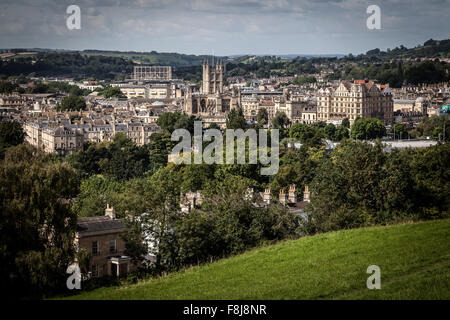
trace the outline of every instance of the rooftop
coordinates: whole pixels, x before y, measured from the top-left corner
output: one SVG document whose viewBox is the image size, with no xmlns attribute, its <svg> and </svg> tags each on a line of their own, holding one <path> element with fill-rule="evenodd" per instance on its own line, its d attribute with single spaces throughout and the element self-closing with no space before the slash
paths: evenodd
<svg viewBox="0 0 450 320">
<path fill-rule="evenodd" d="M 77 230 L 79 233 L 90 232 L 94 232 L 108 230 L 120 229 L 125 228 L 125 224 L 120 220 L 116 219 L 112 219 L 107 216 L 95 216 L 97 217 L 92 217 L 78 218 L 77 225 Z"/>
</svg>

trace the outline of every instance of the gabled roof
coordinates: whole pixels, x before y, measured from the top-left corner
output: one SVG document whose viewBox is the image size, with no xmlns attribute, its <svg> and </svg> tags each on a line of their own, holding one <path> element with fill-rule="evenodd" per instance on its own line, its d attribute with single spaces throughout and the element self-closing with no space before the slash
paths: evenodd
<svg viewBox="0 0 450 320">
<path fill-rule="evenodd" d="M 350 91 L 351 89 L 351 83 L 350 83 L 346 81 L 342 82 L 342 83 L 347 90 Z"/>
</svg>

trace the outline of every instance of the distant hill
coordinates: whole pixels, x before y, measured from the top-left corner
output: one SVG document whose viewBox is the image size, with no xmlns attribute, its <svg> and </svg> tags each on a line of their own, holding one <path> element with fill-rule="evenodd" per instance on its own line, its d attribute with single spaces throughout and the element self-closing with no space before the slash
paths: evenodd
<svg viewBox="0 0 450 320">
<path fill-rule="evenodd" d="M 88 50 L 84 50 L 79 53 L 90 56 L 93 55 L 97 55 L 119 57 L 126 59 L 131 60 L 136 63 L 146 64 L 153 65 L 168 65 L 174 67 L 182 67 L 197 66 L 201 65 L 204 59 L 211 59 L 211 55 L 192 55 L 177 53 L 168 53 L 152 51 L 150 52 L 141 52 L 129 51 L 127 52 L 115 51 Z M 227 57 L 216 57 L 216 59 L 227 59 Z"/>
<path fill-rule="evenodd" d="M 357 56 L 349 55 L 345 56 L 344 59 L 361 60 L 380 60 L 403 59 L 432 58 L 450 58 L 450 39 L 444 40 L 436 40 L 430 39 L 423 44 L 413 48 L 407 48 L 402 45 L 391 50 L 383 51 L 377 48 L 377 49 L 370 50 L 363 54 Z"/>
<path fill-rule="evenodd" d="M 356 56 L 350 54 L 343 57 L 339 54 L 333 55 L 236 55 L 228 57 L 214 57 L 225 61 L 227 76 L 236 77 L 269 77 L 273 75 L 289 76 L 305 74 L 312 74 L 320 72 L 313 64 L 329 64 L 327 68 L 336 62 L 357 62 L 359 69 L 353 67 L 343 70 L 336 70 L 330 79 L 338 79 L 342 77 L 342 71 L 345 71 L 344 78 L 367 78 L 376 79 L 382 82 L 389 82 L 392 87 L 399 87 L 405 82 L 414 84 L 421 83 L 432 83 L 448 81 L 448 65 L 443 65 L 438 62 L 433 65 L 429 64 L 414 66 L 416 58 L 441 59 L 450 59 L 450 40 L 436 40 L 430 39 L 420 46 L 408 49 L 402 45 L 391 50 L 383 51 L 377 48 Z M 41 76 L 74 77 L 80 79 L 101 79 L 122 80 L 130 76 L 134 66 L 139 64 L 152 65 L 169 65 L 174 67 L 174 77 L 195 82 L 201 81 L 201 65 L 203 60 L 213 58 L 209 55 L 191 55 L 178 53 L 122 51 L 90 50 L 76 51 L 38 48 L 28 49 L 0 49 L 0 78 L 21 74 L 26 76 L 31 74 Z M 396 65 L 378 67 L 383 63 L 388 63 L 392 60 L 406 60 L 411 60 L 405 67 Z M 374 66 L 373 71 L 368 67 Z"/>
<path fill-rule="evenodd" d="M 211 55 L 194 55 L 178 53 L 169 53 L 152 51 L 150 52 L 122 51 L 94 50 L 84 50 L 80 51 L 74 50 L 49 49 L 35 48 L 30 49 L 16 48 L 14 49 L 0 49 L 0 54 L 8 54 L 7 58 L 17 58 L 27 52 L 31 55 L 36 55 L 36 53 L 50 53 L 73 54 L 80 54 L 84 56 L 101 56 L 117 58 L 122 58 L 136 64 L 161 65 L 168 65 L 174 67 L 181 67 L 200 66 L 204 59 L 211 59 Z M 218 56 L 214 58 L 226 60 L 229 58 L 225 56 Z"/>
<path fill-rule="evenodd" d="M 349 230 L 317 235 L 258 249 L 210 264 L 176 273 L 164 278 L 154 279 L 125 287 L 107 287 L 69 297 L 71 299 L 450 299 L 450 253 L 449 249 L 450 229 L 450 219 L 445 220 Z M 369 265 L 378 265 L 381 270 L 381 290 L 368 290 L 365 282 L 369 276 L 366 272 Z"/>
</svg>

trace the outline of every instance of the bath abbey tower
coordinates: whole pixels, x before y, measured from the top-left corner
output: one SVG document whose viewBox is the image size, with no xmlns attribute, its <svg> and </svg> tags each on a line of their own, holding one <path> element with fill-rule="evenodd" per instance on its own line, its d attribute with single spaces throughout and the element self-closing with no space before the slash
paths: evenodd
<svg viewBox="0 0 450 320">
<path fill-rule="evenodd" d="M 225 92 L 224 89 L 224 66 L 222 61 L 220 60 L 215 64 L 206 60 L 202 63 L 202 70 L 203 74 L 202 79 L 202 85 L 199 92 L 192 92 L 189 86 L 185 94 L 184 109 L 187 114 L 189 114 L 206 117 L 224 115 L 234 108 L 240 107 L 240 92 L 236 89 Z"/>
</svg>

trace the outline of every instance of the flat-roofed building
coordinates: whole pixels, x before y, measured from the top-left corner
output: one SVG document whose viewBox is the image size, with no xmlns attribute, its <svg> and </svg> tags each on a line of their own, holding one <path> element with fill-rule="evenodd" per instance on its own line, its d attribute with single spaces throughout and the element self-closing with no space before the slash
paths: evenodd
<svg viewBox="0 0 450 320">
<path fill-rule="evenodd" d="M 125 85 L 120 87 L 121 92 L 129 99 L 143 99 L 141 98 L 150 99 L 167 99 L 172 97 L 172 92 L 171 87 L 169 83 L 160 83 L 156 84 L 134 85 Z"/>
<path fill-rule="evenodd" d="M 172 66 L 134 66 L 134 72 L 133 74 L 134 80 L 139 81 L 163 80 L 172 80 Z"/>
</svg>

